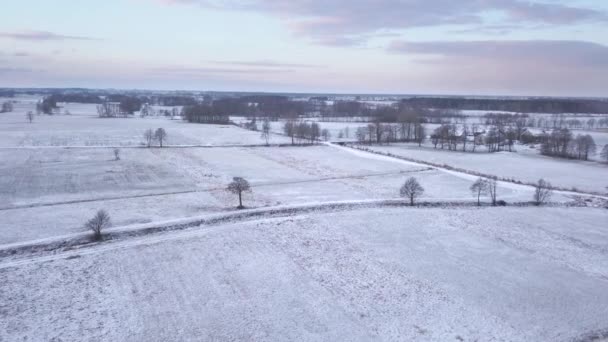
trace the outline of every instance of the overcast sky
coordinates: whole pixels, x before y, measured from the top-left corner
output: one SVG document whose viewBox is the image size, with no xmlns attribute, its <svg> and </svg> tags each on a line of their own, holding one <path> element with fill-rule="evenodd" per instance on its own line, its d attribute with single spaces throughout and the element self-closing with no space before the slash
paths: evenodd
<svg viewBox="0 0 608 342">
<path fill-rule="evenodd" d="M 440 94 L 599 96 L 608 96 L 608 1 L 602 0 L 349 0 L 294 0 L 290 1 L 250 0 L 115 0 L 93 1 L 61 0 L 3 0 L 0 30 L 0 87 L 78 87 L 309 92 Z"/>
</svg>

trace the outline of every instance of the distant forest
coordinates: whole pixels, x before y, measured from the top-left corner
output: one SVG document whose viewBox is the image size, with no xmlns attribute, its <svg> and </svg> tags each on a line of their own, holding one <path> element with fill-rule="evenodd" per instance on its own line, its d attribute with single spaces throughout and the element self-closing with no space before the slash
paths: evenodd
<svg viewBox="0 0 608 342">
<path fill-rule="evenodd" d="M 491 112 L 540 113 L 608 114 L 608 99 L 560 98 L 491 98 L 423 96 L 398 99 L 391 97 L 395 102 L 386 101 L 386 106 L 373 101 L 366 102 L 358 96 L 351 99 L 347 97 L 334 95 L 316 96 L 265 94 L 245 94 L 190 92 L 176 92 L 99 90 L 79 89 L 42 89 L 41 90 L 0 88 L 0 96 L 11 97 L 21 94 L 41 94 L 45 97 L 41 108 L 50 110 L 57 107 L 57 103 L 66 102 L 100 104 L 107 102 L 117 102 L 125 112 L 132 113 L 141 109 L 143 104 L 176 107 L 189 107 L 187 118 L 194 122 L 218 121 L 216 117 L 234 115 L 267 117 L 273 120 L 313 115 L 328 119 L 342 120 L 351 118 L 364 121 L 371 120 L 378 120 L 386 122 L 397 122 L 401 116 L 414 114 L 426 118 L 426 122 L 433 122 L 441 118 L 451 117 L 456 118 L 463 116 L 462 110 L 475 110 Z"/>
<path fill-rule="evenodd" d="M 504 111 L 524 113 L 591 113 L 595 114 L 608 113 L 608 100 L 586 99 L 535 98 L 519 99 L 486 99 L 464 98 L 422 97 L 416 97 L 402 100 L 403 103 L 413 107 L 441 109 L 466 110 L 495 111 Z"/>
</svg>

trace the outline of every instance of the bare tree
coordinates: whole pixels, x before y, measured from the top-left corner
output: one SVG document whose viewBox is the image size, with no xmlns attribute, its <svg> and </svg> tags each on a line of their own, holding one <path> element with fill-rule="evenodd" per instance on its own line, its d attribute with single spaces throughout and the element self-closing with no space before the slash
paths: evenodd
<svg viewBox="0 0 608 342">
<path fill-rule="evenodd" d="M 477 196 L 477 205 L 480 206 L 480 198 L 482 194 L 486 194 L 488 192 L 488 188 L 489 186 L 488 181 L 480 177 L 471 185 L 470 189 L 473 194 Z"/>
<path fill-rule="evenodd" d="M 265 118 L 262 125 L 262 131 L 261 138 L 265 140 L 267 147 L 269 144 L 270 134 L 271 126 L 270 122 L 268 118 Z"/>
<path fill-rule="evenodd" d="M 324 141 L 326 141 L 330 140 L 331 136 L 330 131 L 327 129 L 322 129 L 321 131 L 321 135 Z"/>
<path fill-rule="evenodd" d="M 400 195 L 403 197 L 409 198 L 410 202 L 410 205 L 414 206 L 414 200 L 420 196 L 424 193 L 424 189 L 414 177 L 410 177 L 403 185 L 400 190 Z"/>
<path fill-rule="evenodd" d="M 492 204 L 494 206 L 498 205 L 497 204 L 497 177 L 495 176 L 493 177 L 492 177 L 487 180 L 488 188 L 488 194 L 490 195 Z"/>
<path fill-rule="evenodd" d="M 116 161 L 120 160 L 120 149 L 116 148 L 113 151 L 115 158 Z"/>
<path fill-rule="evenodd" d="M 144 137 L 147 147 L 150 148 L 155 138 L 155 135 L 153 130 L 151 129 L 149 129 L 144 132 Z"/>
<path fill-rule="evenodd" d="M 534 201 L 536 205 L 541 205 L 545 203 L 545 202 L 549 200 L 552 194 L 552 187 L 550 183 L 541 178 L 534 187 L 535 187 L 534 197 Z"/>
<path fill-rule="evenodd" d="M 26 114 L 26 119 L 30 122 L 28 123 L 32 123 L 34 119 L 34 113 L 32 111 L 28 111 Z"/>
<path fill-rule="evenodd" d="M 311 144 L 314 144 L 316 140 L 317 141 L 320 136 L 321 132 L 321 128 L 319 124 L 315 122 L 312 122 L 310 128 L 310 138 Z"/>
<path fill-rule="evenodd" d="M 358 142 L 361 143 L 365 143 L 366 138 L 367 130 L 365 127 L 358 127 L 355 132 L 356 137 Z"/>
<path fill-rule="evenodd" d="M 608 144 L 606 144 L 603 148 L 600 154 L 601 159 L 605 161 L 606 162 L 608 162 Z"/>
<path fill-rule="evenodd" d="M 85 223 L 85 227 L 93 232 L 93 238 L 96 240 L 100 240 L 102 236 L 102 230 L 111 226 L 111 222 L 109 214 L 104 210 L 99 210 L 93 218 L 89 220 Z"/>
<path fill-rule="evenodd" d="M 584 135 L 578 134 L 574 140 L 571 147 L 573 153 L 577 159 L 588 160 L 590 154 L 594 154 L 596 151 L 596 144 L 592 136 L 588 134 Z"/>
<path fill-rule="evenodd" d="M 296 123 L 292 120 L 286 121 L 283 127 L 284 134 L 291 138 L 291 144 L 294 145 L 294 139 L 296 131 L 295 124 Z"/>
<path fill-rule="evenodd" d="M 9 101 L 7 101 L 3 103 L 2 104 L 0 111 L 2 113 L 8 112 L 12 112 L 14 108 L 13 105 L 13 103 Z"/>
<path fill-rule="evenodd" d="M 242 204 L 242 193 L 245 192 L 250 191 L 251 188 L 248 182 L 248 181 L 241 177 L 234 177 L 232 182 L 228 185 L 227 190 L 228 191 L 234 194 L 238 194 L 239 202 L 239 206 L 236 208 L 240 209 L 243 209 L 244 207 Z"/>
<path fill-rule="evenodd" d="M 418 144 L 419 148 L 421 145 L 424 141 L 426 137 L 425 127 L 422 124 L 418 123 L 415 128 L 415 140 Z"/>
<path fill-rule="evenodd" d="M 167 136 L 167 135 L 166 131 L 162 128 L 159 128 L 155 131 L 154 136 L 157 141 L 158 139 L 159 145 L 162 149 L 163 145 L 163 141 L 165 141 Z"/>
</svg>

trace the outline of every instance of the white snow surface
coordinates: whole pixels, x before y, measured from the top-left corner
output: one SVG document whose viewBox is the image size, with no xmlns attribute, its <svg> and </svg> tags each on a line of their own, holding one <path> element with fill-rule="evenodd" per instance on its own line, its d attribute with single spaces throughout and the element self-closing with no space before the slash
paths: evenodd
<svg viewBox="0 0 608 342">
<path fill-rule="evenodd" d="M 34 258 L 18 267 L 0 268 L 0 304 L 0 340 L 127 341 L 206 340 L 389 341 L 568 341 L 608 327 L 608 230 L 597 222 L 608 222 L 608 212 L 602 209 L 524 208 L 444 209 L 382 208 L 257 220 L 143 237 L 64 252 L 51 261 Z"/>
<path fill-rule="evenodd" d="M 423 201 L 474 201 L 469 188 L 476 177 L 433 169 L 426 166 L 348 149 L 316 146 L 310 147 L 201 148 L 123 149 L 120 161 L 114 161 L 112 151 L 108 149 L 50 149 L 0 150 L 0 155 L 7 163 L 0 165 L 0 216 L 0 245 L 79 232 L 84 222 L 100 209 L 106 209 L 112 217 L 114 225 L 119 226 L 185 217 L 230 210 L 236 205 L 236 197 L 224 190 L 234 176 L 245 176 L 253 186 L 252 193 L 245 193 L 245 205 L 251 208 L 291 204 L 334 201 L 398 198 L 400 187 L 407 178 L 415 176 L 425 188 Z M 502 184 L 499 197 L 508 201 L 529 201 L 532 197 L 532 188 Z M 554 200 L 562 200 L 561 196 L 555 196 Z"/>
<path fill-rule="evenodd" d="M 529 183 L 533 183 L 542 178 L 561 188 L 575 188 L 586 191 L 603 193 L 608 192 L 608 165 L 595 162 L 587 162 L 542 156 L 535 151 L 527 151 L 524 146 L 515 147 L 521 151 L 515 152 L 502 152 L 492 153 L 478 152 L 474 153 L 436 149 L 428 146 L 419 147 L 414 144 L 401 144 L 364 146 L 373 150 L 423 161 L 448 165 L 454 167 Z"/>
</svg>

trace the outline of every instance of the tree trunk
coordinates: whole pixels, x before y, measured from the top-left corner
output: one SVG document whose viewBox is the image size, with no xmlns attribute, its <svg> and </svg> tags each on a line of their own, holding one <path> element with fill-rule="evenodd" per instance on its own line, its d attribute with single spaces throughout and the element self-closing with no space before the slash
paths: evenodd
<svg viewBox="0 0 608 342">
<path fill-rule="evenodd" d="M 239 197 L 239 208 L 243 208 L 242 201 L 242 193 L 240 192 L 238 193 Z"/>
<path fill-rule="evenodd" d="M 410 197 L 410 205 L 413 206 L 414 204 L 414 197 L 412 194 Z"/>
</svg>

